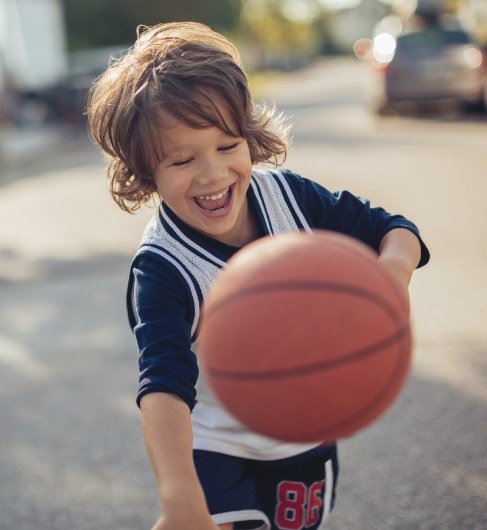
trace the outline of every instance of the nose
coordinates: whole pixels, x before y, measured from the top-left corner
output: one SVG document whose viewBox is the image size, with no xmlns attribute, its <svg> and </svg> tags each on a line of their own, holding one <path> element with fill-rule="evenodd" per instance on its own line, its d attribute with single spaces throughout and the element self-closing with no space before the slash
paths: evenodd
<svg viewBox="0 0 487 530">
<path fill-rule="evenodd" d="M 201 185 L 207 186 L 224 180 L 228 174 L 228 167 L 222 156 L 217 153 L 214 155 L 206 156 L 201 162 L 198 174 L 198 180 Z"/>
</svg>

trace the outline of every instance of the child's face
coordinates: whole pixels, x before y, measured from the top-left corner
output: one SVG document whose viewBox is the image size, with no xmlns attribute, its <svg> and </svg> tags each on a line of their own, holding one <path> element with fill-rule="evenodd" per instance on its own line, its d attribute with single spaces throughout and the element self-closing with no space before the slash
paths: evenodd
<svg viewBox="0 0 487 530">
<path fill-rule="evenodd" d="M 164 127 L 161 132 L 161 141 L 164 146 L 165 156 L 155 171 L 155 184 L 162 199 L 180 219 L 193 228 L 204 234 L 227 244 L 241 246 L 255 238 L 254 226 L 250 215 L 246 196 L 252 172 L 252 165 L 247 141 L 243 138 L 231 136 L 215 126 L 199 129 L 191 127 L 168 114 L 164 114 Z M 233 125 L 231 115 L 225 105 L 217 105 L 227 124 Z"/>
</svg>

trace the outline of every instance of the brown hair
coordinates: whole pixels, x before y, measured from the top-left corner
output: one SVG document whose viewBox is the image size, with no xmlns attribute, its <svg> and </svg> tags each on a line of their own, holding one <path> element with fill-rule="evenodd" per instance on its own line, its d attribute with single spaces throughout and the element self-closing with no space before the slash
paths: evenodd
<svg viewBox="0 0 487 530">
<path fill-rule="evenodd" d="M 263 104 L 255 105 L 250 96 L 247 77 L 242 69 L 238 51 L 226 38 L 202 24 L 187 22 L 165 24 L 139 29 L 137 42 L 123 57 L 112 64 L 95 82 L 89 94 L 87 110 L 90 136 L 109 156 L 108 174 L 112 197 L 123 210 L 133 212 L 150 199 L 156 190 L 153 173 L 164 155 L 157 129 L 162 126 L 161 110 L 192 127 L 216 126 L 232 135 L 244 137 L 248 143 L 252 163 L 270 163 L 276 165 L 287 153 L 287 130 L 282 116 Z M 226 104 L 238 129 L 234 130 L 225 122 L 214 102 L 215 96 Z"/>
</svg>

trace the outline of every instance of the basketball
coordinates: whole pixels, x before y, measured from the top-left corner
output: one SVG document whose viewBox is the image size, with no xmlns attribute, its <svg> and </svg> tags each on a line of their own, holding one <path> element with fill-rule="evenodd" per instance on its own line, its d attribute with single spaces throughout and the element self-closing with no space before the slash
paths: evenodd
<svg viewBox="0 0 487 530">
<path fill-rule="evenodd" d="M 236 253 L 218 277 L 205 302 L 198 339 L 201 368 L 222 405 L 237 419 L 253 431 L 279 440 L 293 442 L 330 442 L 349 436 L 373 422 L 392 404 L 403 386 L 409 372 L 412 346 L 408 304 L 404 295 L 371 249 L 351 237 L 328 231 L 317 231 L 312 233 L 296 232 L 261 238 Z"/>
</svg>

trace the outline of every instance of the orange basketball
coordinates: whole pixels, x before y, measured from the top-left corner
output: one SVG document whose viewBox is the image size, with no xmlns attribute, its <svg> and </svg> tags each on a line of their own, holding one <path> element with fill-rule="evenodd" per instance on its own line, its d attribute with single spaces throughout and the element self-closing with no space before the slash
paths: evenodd
<svg viewBox="0 0 487 530">
<path fill-rule="evenodd" d="M 411 336 L 408 305 L 404 295 L 370 249 L 355 239 L 332 232 L 318 231 L 312 234 L 292 233 L 263 238 L 245 247 L 232 258 L 215 283 L 205 302 L 199 338 L 202 367 L 217 396 L 229 412 L 254 431 L 280 440 L 300 442 L 329 442 L 348 436 L 371 423 L 392 404 L 403 386 L 409 370 L 411 357 Z"/>
</svg>

